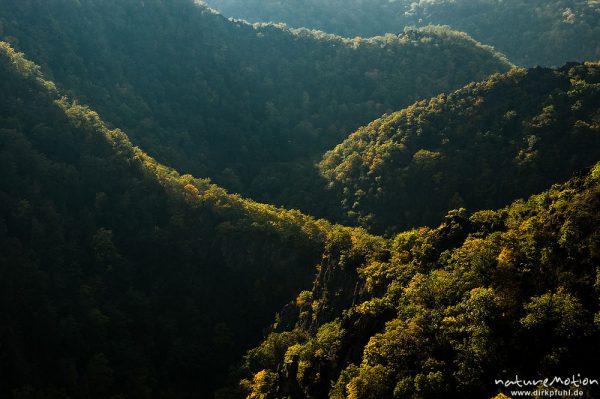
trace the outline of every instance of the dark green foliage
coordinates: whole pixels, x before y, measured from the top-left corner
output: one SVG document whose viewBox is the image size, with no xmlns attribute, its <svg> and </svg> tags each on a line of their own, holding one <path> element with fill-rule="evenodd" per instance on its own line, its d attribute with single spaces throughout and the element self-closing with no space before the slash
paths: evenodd
<svg viewBox="0 0 600 399">
<path fill-rule="evenodd" d="M 0 397 L 14 399 L 228 398 L 246 394 L 251 398 L 462 398 L 496 394 L 490 381 L 499 375 L 521 373 L 593 372 L 598 355 L 600 166 L 527 202 L 519 201 L 502 210 L 468 214 L 463 208 L 447 213 L 441 227 L 407 231 L 388 239 L 230 194 L 210 181 L 174 171 L 135 146 L 118 126 L 133 134 L 134 143 L 181 170 L 212 177 L 238 192 L 336 215 L 324 194 L 340 194 L 349 219 L 380 230 L 440 219 L 449 207 L 504 204 L 598 160 L 599 64 L 571 65 L 559 70 L 515 70 L 385 117 L 362 129 L 325 157 L 320 178 L 313 162 L 349 131 L 383 113 L 511 67 L 500 54 L 449 28 L 410 29 L 400 34 L 368 39 L 345 39 L 320 32 L 230 21 L 189 0 L 0 0 L 0 56 Z M 281 309 L 262 344 L 241 355 L 258 344 L 275 312 Z M 29 52 L 40 68 L 7 44 Z M 322 192 L 327 178 L 334 191 Z"/>
<path fill-rule="evenodd" d="M 0 36 L 41 66 L 51 80 L 100 113 L 104 119 L 128 132 L 134 142 L 161 162 L 183 172 L 210 178 L 229 189 L 262 200 L 319 210 L 321 198 L 309 200 L 298 192 L 311 191 L 318 176 L 314 168 L 314 161 L 345 137 L 351 131 L 384 113 L 399 109 L 419 99 L 457 88 L 469 82 L 509 68 L 508 62 L 492 50 L 477 43 L 465 35 L 442 28 L 432 28 L 372 39 L 347 40 L 320 32 L 292 30 L 272 25 L 253 26 L 242 22 L 232 22 L 189 0 L 3 0 L 0 4 Z"/>
<path fill-rule="evenodd" d="M 208 4 L 222 11 L 224 15 L 246 19 L 253 22 L 264 21 L 283 22 L 293 27 L 307 27 L 351 37 L 358 36 L 368 37 L 391 32 L 401 32 L 406 26 L 424 26 L 430 24 L 448 25 L 452 28 L 466 32 L 477 40 L 494 46 L 518 64 L 532 66 L 539 65 L 561 65 L 568 61 L 581 61 L 600 58 L 600 47 L 597 42 L 600 35 L 600 4 L 594 0 L 431 0 L 423 1 L 397 0 L 205 0 Z"/>
<path fill-rule="evenodd" d="M 244 200 L 204 181 L 181 175 L 155 162 L 138 148 L 133 147 L 123 132 L 109 129 L 94 111 L 61 97 L 52 83 L 41 78 L 39 68 L 14 52 L 6 43 L 0 43 L 0 324 L 0 396 L 4 398 L 205 398 L 241 352 L 257 342 L 275 311 L 309 284 L 324 247 L 330 225 L 299 214 Z"/>
<path fill-rule="evenodd" d="M 514 200 L 542 190 L 554 182 L 569 177 L 576 171 L 592 164 L 600 158 L 600 63 L 568 64 L 560 69 L 516 69 L 503 75 L 496 75 L 483 82 L 469 85 L 453 93 L 417 103 L 401 111 L 383 117 L 360 129 L 333 150 L 327 153 L 321 163 L 321 171 L 339 198 L 348 220 L 380 232 L 394 232 L 410 227 L 435 224 L 450 209 L 466 206 L 471 209 L 483 209 L 503 206 Z"/>
<path fill-rule="evenodd" d="M 347 277 L 354 279 L 356 287 L 346 304 L 334 302 L 340 279 L 316 280 L 312 295 L 313 307 L 301 306 L 301 313 L 286 322 L 293 327 L 279 333 L 281 337 L 297 336 L 303 339 L 290 343 L 283 360 L 274 367 L 255 358 L 244 370 L 250 375 L 242 383 L 250 398 L 400 398 L 407 399 L 460 398 L 491 398 L 500 392 L 495 379 L 548 377 L 581 373 L 581 377 L 596 378 L 600 351 L 600 331 L 594 321 L 600 305 L 594 286 L 600 254 L 600 163 L 591 170 L 526 201 L 517 201 L 505 209 L 468 214 L 463 210 L 452 211 L 438 229 L 425 228 L 402 233 L 375 248 L 355 266 L 345 271 Z M 321 265 L 325 270 L 319 275 L 332 276 L 339 272 L 338 262 Z M 600 393 L 597 386 L 585 387 L 587 397 L 595 397 Z M 361 247 L 370 238 L 353 238 L 353 247 Z M 268 341 L 282 342 L 273 333 Z M 268 384 L 261 380 L 262 375 L 269 375 Z M 271 358 L 272 354 L 263 352 L 262 357 Z"/>
</svg>

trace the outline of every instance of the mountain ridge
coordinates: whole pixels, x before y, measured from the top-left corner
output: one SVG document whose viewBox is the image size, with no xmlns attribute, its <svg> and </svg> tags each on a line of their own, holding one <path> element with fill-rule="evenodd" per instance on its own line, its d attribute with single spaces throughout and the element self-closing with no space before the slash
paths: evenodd
<svg viewBox="0 0 600 399">
<path fill-rule="evenodd" d="M 600 8 L 596 1 L 580 0 L 571 1 L 557 0 L 544 1 L 538 0 L 525 1 L 517 0 L 494 1 L 484 0 L 446 0 L 426 1 L 398 0 L 394 1 L 378 0 L 329 0 L 325 1 L 309 0 L 273 1 L 205 0 L 208 4 L 230 17 L 243 18 L 253 22 L 266 21 L 284 22 L 293 27 L 304 26 L 337 33 L 346 36 L 358 36 L 369 37 L 391 32 L 400 32 L 407 27 L 434 25 L 448 25 L 457 30 L 466 32 L 479 41 L 493 46 L 507 55 L 518 65 L 532 67 L 537 65 L 558 66 L 570 61 L 582 61 L 600 58 L 600 49 L 596 44 L 595 38 L 599 35 L 597 20 L 600 16 Z"/>
<path fill-rule="evenodd" d="M 500 55 L 463 34 L 439 26 L 368 39 L 349 39 L 304 29 L 230 21 L 188 0 L 0 0 L 0 40 L 0 59 L 0 395 L 14 399 L 285 398 L 388 398 L 490 397 L 499 392 L 492 380 L 503 373 L 554 374 L 569 369 L 593 374 L 598 352 L 599 292 L 600 163 L 572 176 L 600 159 L 600 63 L 569 64 L 561 68 L 516 69 Z M 313 163 L 332 142 L 339 145 L 325 156 L 318 176 Z M 378 117 L 339 144 L 337 139 L 371 118 Z M 275 205 L 296 204 L 315 215 Z M 496 70 L 507 71 L 470 84 Z M 364 227 L 334 224 L 340 220 Z"/>
<path fill-rule="evenodd" d="M 600 64 L 595 61 L 582 64 L 572 63 L 557 69 L 544 68 L 516 69 L 467 86 L 454 92 L 416 103 L 398 112 L 388 114 L 351 134 L 346 140 L 324 156 L 319 168 L 329 186 L 336 194 L 349 222 L 359 224 L 378 232 L 391 231 L 435 223 L 450 209 L 465 206 L 471 209 L 492 208 L 502 206 L 517 198 L 532 194 L 592 163 L 598 158 L 598 102 L 600 98 Z"/>
<path fill-rule="evenodd" d="M 309 283 L 331 228 L 330 223 L 234 196 L 207 181 L 180 174 L 160 164 L 131 144 L 122 130 L 108 128 L 96 112 L 65 97 L 41 75 L 40 68 L 0 42 L 0 157 L 2 184 L 0 191 L 0 270 L 3 289 L 0 304 L 3 310 L 0 391 L 18 398 L 45 395 L 58 398 L 79 397 L 147 397 L 182 398 L 209 395 L 230 364 L 250 342 L 256 342 L 276 307 Z"/>
<path fill-rule="evenodd" d="M 594 358 L 600 350 L 598 343 L 600 277 L 596 265 L 600 255 L 598 236 L 600 197 L 600 167 L 599 163 L 569 180 L 525 201 L 519 200 L 500 210 L 468 213 L 463 209 L 450 211 L 440 227 L 414 229 L 369 246 L 369 240 L 347 242 L 363 257 L 349 258 L 333 254 L 322 262 L 312 290 L 303 292 L 282 310 L 262 344 L 248 352 L 230 387 L 223 390 L 223 397 L 270 398 L 423 398 L 504 397 L 511 389 L 494 384 L 495 379 L 517 375 L 532 378 L 576 372 L 591 379 L 596 369 Z M 585 393 L 594 396 L 598 390 L 588 386 Z"/>
<path fill-rule="evenodd" d="M 463 35 L 438 27 L 372 39 L 347 39 L 305 30 L 291 30 L 271 25 L 256 26 L 230 21 L 188 0 L 160 1 L 27 0 L 7 0 L 0 4 L 3 37 L 41 66 L 52 80 L 73 97 L 93 107 L 109 122 L 126 130 L 134 142 L 162 162 L 183 172 L 210 178 L 229 189 L 260 200 L 296 207 L 293 200 L 277 197 L 289 180 L 274 173 L 279 169 L 294 173 L 294 178 L 302 180 L 307 173 L 315 174 L 312 162 L 353 129 L 386 112 L 486 76 L 491 72 L 507 70 L 512 66 L 497 53 Z"/>
</svg>

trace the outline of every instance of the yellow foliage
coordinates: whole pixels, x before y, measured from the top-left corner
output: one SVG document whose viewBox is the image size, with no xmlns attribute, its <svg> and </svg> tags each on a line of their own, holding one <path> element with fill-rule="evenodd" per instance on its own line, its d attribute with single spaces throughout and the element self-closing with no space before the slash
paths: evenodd
<svg viewBox="0 0 600 399">
<path fill-rule="evenodd" d="M 247 397 L 247 399 L 261 399 L 265 398 L 267 393 L 271 390 L 276 381 L 277 375 L 270 371 L 266 370 L 262 370 L 254 375 L 253 381 L 249 384 L 245 384 L 251 391 Z"/>
<path fill-rule="evenodd" d="M 312 291 L 302 291 L 298 296 L 296 299 L 296 305 L 300 307 L 307 305 L 311 303 L 312 303 L 313 298 Z"/>
<path fill-rule="evenodd" d="M 511 263 L 515 259 L 511 250 L 505 247 L 500 251 L 500 252 L 497 258 L 499 265 L 507 265 Z"/>
</svg>

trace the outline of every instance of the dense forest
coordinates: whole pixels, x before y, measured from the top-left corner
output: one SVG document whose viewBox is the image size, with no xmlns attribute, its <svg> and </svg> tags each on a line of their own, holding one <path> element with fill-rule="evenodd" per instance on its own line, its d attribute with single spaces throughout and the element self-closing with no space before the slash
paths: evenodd
<svg viewBox="0 0 600 399">
<path fill-rule="evenodd" d="M 271 332 L 261 344 L 248 352 L 237 375 L 242 379 L 239 393 L 235 388 L 222 390 L 233 397 L 244 394 L 250 399 L 293 398 L 377 399 L 490 398 L 511 392 L 495 383 L 496 378 L 559 376 L 576 370 L 582 377 L 597 378 L 600 349 L 600 269 L 600 163 L 564 184 L 496 211 L 482 211 L 469 214 L 463 209 L 450 211 L 439 228 L 421 228 L 401 233 L 388 240 L 351 234 L 340 237 L 343 244 L 326 252 L 312 290 L 303 292 L 279 314 Z M 599 386 L 586 387 L 585 397 L 594 398 L 600 394 Z"/>
<path fill-rule="evenodd" d="M 209 5 L 221 11 L 224 15 L 256 22 L 261 21 L 283 22 L 293 27 L 308 27 L 338 34 L 348 37 L 360 36 L 367 37 L 393 32 L 402 32 L 407 26 L 446 25 L 469 34 L 479 41 L 492 45 L 505 54 L 515 63 L 525 66 L 559 66 L 568 61 L 581 61 L 600 58 L 600 46 L 598 40 L 600 36 L 600 2 L 594 0 L 387 0 L 205 0 Z"/>
<path fill-rule="evenodd" d="M 358 224 L 378 232 L 397 232 L 404 228 L 436 224 L 448 210 L 463 207 L 471 209 L 494 208 L 507 205 L 513 200 L 541 191 L 554 182 L 566 179 L 574 172 L 592 164 L 600 158 L 600 63 L 568 64 L 561 69 L 515 69 L 505 74 L 496 75 L 447 95 L 443 94 L 383 117 L 360 129 L 324 157 L 320 167 L 330 189 L 336 193 L 347 222 Z"/>
<path fill-rule="evenodd" d="M 0 399 L 373 399 L 508 398 L 511 393 L 494 383 L 495 378 L 570 376 L 600 378 L 600 95 L 600 63 L 597 59 L 598 1 L 430 0 L 416 2 L 376 0 L 248 2 L 255 23 L 226 18 L 199 0 L 0 0 Z M 511 64 L 555 63 L 573 61 L 554 68 L 518 68 Z M 213 0 L 211 6 L 241 7 L 238 1 Z M 267 9 L 294 27 L 268 21 Z M 391 33 L 371 38 L 349 37 L 384 32 L 401 20 Z M 600 397 L 599 386 L 585 388 L 587 397 Z M 511 60 L 476 38 L 512 55 Z"/>
<path fill-rule="evenodd" d="M 95 111 L 63 97 L 53 83 L 42 78 L 38 68 L 3 42 L 0 46 L 0 398 L 13 391 L 13 398 L 193 398 L 208 394 L 219 377 L 251 343 L 256 343 L 275 312 L 301 289 L 307 289 L 332 227 L 328 223 L 226 194 L 223 189 L 160 165 L 131 143 L 122 131 L 108 128 Z"/>
<path fill-rule="evenodd" d="M 0 36 L 41 66 L 50 79 L 73 96 L 94 108 L 110 123 L 126 130 L 135 144 L 140 146 L 160 162 L 195 176 L 210 177 L 228 189 L 263 200 L 299 207 L 293 193 L 280 195 L 292 180 L 306 180 L 307 173 L 315 176 L 314 161 L 353 130 L 386 112 L 397 110 L 417 100 L 454 89 L 498 71 L 505 71 L 511 66 L 503 57 L 465 35 L 442 28 L 431 28 L 371 39 L 347 39 L 304 29 L 292 30 L 272 25 L 253 26 L 242 22 L 232 22 L 189 0 L 106 0 L 2 0 L 0 4 Z"/>
</svg>

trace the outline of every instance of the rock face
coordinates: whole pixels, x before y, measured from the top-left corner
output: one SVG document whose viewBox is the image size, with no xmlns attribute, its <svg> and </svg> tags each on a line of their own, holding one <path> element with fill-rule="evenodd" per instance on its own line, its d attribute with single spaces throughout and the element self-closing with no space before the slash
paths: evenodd
<svg viewBox="0 0 600 399">
<path fill-rule="evenodd" d="M 499 392 L 492 383 L 494 376 L 536 372 L 552 374 L 573 367 L 581 367 L 585 373 L 593 373 L 598 340 L 600 275 L 596 267 L 600 254 L 598 236 L 600 228 L 600 167 L 599 163 L 592 169 L 579 173 L 566 183 L 497 211 L 482 211 L 469 215 L 463 209 L 449 212 L 441 226 L 435 229 L 424 228 L 401 233 L 390 239 L 376 238 L 358 230 L 333 232 L 318 271 L 312 291 L 301 294 L 297 301 L 286 306 L 275 329 L 251 356 L 256 368 L 247 363 L 243 372 L 249 373 L 243 385 L 249 398 L 383 398 L 492 397 Z M 269 380 L 258 378 L 266 373 L 270 376 Z M 270 365 L 259 360 L 271 359 Z"/>
<path fill-rule="evenodd" d="M 384 295 L 386 287 L 379 287 L 375 290 L 367 288 L 366 282 L 359 274 L 358 269 L 370 261 L 391 262 L 392 253 L 387 246 L 380 248 L 374 253 L 353 253 L 354 257 L 348 255 L 348 247 L 342 245 L 329 247 L 319 266 L 312 290 L 313 303 L 297 306 L 297 302 L 292 302 L 285 306 L 279 315 L 277 327 L 272 331 L 280 332 L 296 329 L 314 334 L 318 333 L 320 327 L 337 319 L 345 332 L 334 358 L 330 359 L 312 359 L 309 366 L 304 369 L 300 381 L 298 377 L 301 359 L 298 354 L 294 354 L 277 368 L 277 385 L 273 398 L 324 398 L 328 396 L 332 384 L 347 365 L 360 363 L 365 346 L 373 335 L 382 331 L 388 321 L 393 320 L 396 314 L 392 309 L 386 309 L 378 315 L 369 313 L 363 314 L 351 310 L 357 305 Z M 452 212 L 445 219 L 445 223 L 432 234 L 437 245 L 434 253 L 430 255 L 432 259 L 439 256 L 443 251 L 453 249 L 462 244 L 469 233 L 477 228 L 462 212 Z"/>
<path fill-rule="evenodd" d="M 277 322 L 270 331 L 280 333 L 294 329 L 316 334 L 321 326 L 331 322 L 342 316 L 343 311 L 371 296 L 366 290 L 356 270 L 365 260 L 366 253 L 349 253 L 352 239 L 345 231 L 341 239 L 328 247 L 318 267 L 311 293 L 312 302 L 308 303 L 291 302 L 284 307 L 277 317 Z M 335 378 L 347 363 L 360 361 L 361 352 L 359 348 L 363 346 L 371 335 L 383 327 L 383 320 L 379 318 L 369 318 L 352 313 L 342 317 L 342 327 L 352 333 L 346 335 L 339 352 L 344 355 L 331 361 L 319 361 L 303 366 L 301 381 L 297 378 L 302 360 L 298 354 L 293 354 L 277 367 L 277 385 L 270 394 L 272 398 L 299 398 L 326 397 L 330 387 L 329 381 Z M 382 259 L 389 258 L 390 254 L 386 249 L 376 255 Z"/>
</svg>

